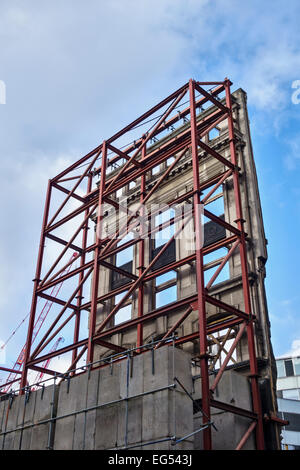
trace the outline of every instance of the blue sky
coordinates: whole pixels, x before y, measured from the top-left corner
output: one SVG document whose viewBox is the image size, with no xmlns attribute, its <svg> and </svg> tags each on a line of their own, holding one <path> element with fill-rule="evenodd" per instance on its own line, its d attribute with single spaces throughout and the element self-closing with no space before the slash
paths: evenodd
<svg viewBox="0 0 300 470">
<path fill-rule="evenodd" d="M 300 6 L 297 0 L 278 1 L 198 0 L 120 0 L 81 2 L 77 0 L 42 2 L 35 0 L 2 0 L 0 8 L 0 79 L 6 83 L 6 104 L 0 105 L 0 188 L 1 234 L 0 257 L 0 339 L 5 340 L 15 325 L 24 318 L 30 307 L 32 288 L 47 180 L 192 77 L 198 80 L 223 80 L 226 75 L 232 80 L 234 89 L 242 87 L 247 93 L 253 143 L 269 252 L 266 283 L 274 351 L 278 355 L 300 348 L 299 285 L 298 266 L 300 262 L 298 249 L 300 208 L 300 136 L 299 132 L 300 106 L 292 103 L 292 83 L 300 78 L 300 41 L 299 20 Z M 20 330 L 7 349 L 7 365 L 11 365 L 25 338 L 25 333 Z"/>
</svg>

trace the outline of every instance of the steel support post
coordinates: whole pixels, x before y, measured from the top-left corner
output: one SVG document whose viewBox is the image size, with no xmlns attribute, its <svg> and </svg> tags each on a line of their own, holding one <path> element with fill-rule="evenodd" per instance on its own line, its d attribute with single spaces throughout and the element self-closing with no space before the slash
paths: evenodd
<svg viewBox="0 0 300 470">
<path fill-rule="evenodd" d="M 208 367 L 207 340 L 207 333 L 206 316 L 204 282 L 203 259 L 202 247 L 203 245 L 202 232 L 202 224 L 200 206 L 200 188 L 199 169 L 197 125 L 196 121 L 195 92 L 194 81 L 190 80 L 189 84 L 190 104 L 191 132 L 192 163 L 193 173 L 193 181 L 194 195 L 193 197 L 194 211 L 195 241 L 196 259 L 196 282 L 198 299 L 197 302 L 198 311 L 199 331 L 200 351 L 201 383 L 203 402 L 202 401 L 203 411 L 203 425 L 210 423 L 210 397 Z M 205 450 L 210 450 L 212 445 L 211 436 L 211 429 L 209 425 L 203 432 L 203 446 Z"/>
<path fill-rule="evenodd" d="M 29 360 L 31 350 L 33 330 L 34 326 L 36 309 L 37 299 L 37 289 L 39 285 L 42 267 L 44 249 L 45 245 L 45 229 L 47 225 L 49 213 L 51 194 L 52 187 L 49 179 L 48 184 L 44 213 L 40 241 L 34 284 L 32 300 L 29 322 L 25 351 L 24 356 L 23 365 L 20 388 L 22 389 L 21 393 L 24 394 L 24 389 L 27 383 L 27 376 L 28 368 L 27 364 Z"/>
<path fill-rule="evenodd" d="M 247 259 L 247 251 L 244 228 L 244 223 L 240 190 L 239 177 L 239 171 L 237 165 L 237 158 L 235 146 L 235 139 L 230 88 L 230 82 L 227 78 L 225 81 L 226 105 L 229 110 L 228 117 L 228 128 L 230 144 L 230 149 L 231 161 L 235 167 L 233 175 L 234 192 L 237 218 L 236 222 L 241 234 L 240 237 L 240 253 L 243 290 L 245 307 L 245 311 L 249 316 L 249 321 L 247 327 L 248 346 L 250 366 L 253 407 L 258 416 L 256 431 L 257 448 L 260 450 L 264 449 L 263 417 L 262 412 L 258 379 L 258 371 L 255 347 L 255 343 L 253 326 L 253 322 L 251 316 L 251 307 L 249 281 Z"/>
<path fill-rule="evenodd" d="M 102 154 L 101 177 L 99 187 L 98 214 L 97 212 L 96 240 L 96 246 L 94 254 L 93 274 L 91 294 L 91 308 L 89 322 L 89 334 L 88 341 L 87 360 L 87 364 L 93 363 L 94 351 L 94 337 L 96 322 L 98 289 L 99 281 L 99 271 L 98 258 L 100 254 L 101 245 L 102 241 L 102 237 L 103 203 L 103 196 L 105 188 L 106 180 L 107 156 L 107 146 L 105 140 L 102 147 Z"/>
<path fill-rule="evenodd" d="M 141 239 L 138 244 L 139 258 L 139 263 L 138 267 L 139 275 L 141 276 L 145 268 L 145 227 L 143 221 L 140 227 L 140 231 Z M 141 318 L 144 313 L 144 282 L 142 282 L 139 287 L 138 292 L 138 317 Z M 146 195 L 146 174 L 144 173 L 141 177 L 141 186 L 140 205 L 141 203 L 140 215 L 142 219 L 145 217 L 143 201 Z M 138 347 L 142 346 L 143 342 L 143 324 L 139 323 L 137 326 L 137 345 Z M 142 151 L 141 162 L 145 158 L 146 154 L 146 145 L 144 145 Z M 148 239 L 149 242 L 149 236 Z"/>
<path fill-rule="evenodd" d="M 78 280 L 80 287 L 77 297 L 77 305 L 78 309 L 76 313 L 75 322 L 73 341 L 74 345 L 78 342 L 79 336 L 80 322 L 81 312 L 80 308 L 82 304 L 83 295 L 83 288 L 82 281 L 84 277 L 84 271 L 79 272 L 79 280 Z M 88 225 L 89 221 L 87 219 L 85 224 L 82 229 L 83 230 L 82 239 L 82 253 L 80 263 L 80 267 L 84 266 L 86 256 L 85 252 L 87 245 Z M 89 174 L 88 176 L 87 191 L 88 194 L 92 188 L 92 178 L 93 180 L 92 174 Z M 76 360 L 77 352 L 77 347 L 72 352 L 72 364 Z M 85 212 L 85 219 L 89 212 L 88 207 Z M 73 371 L 72 374 L 73 376 Z"/>
</svg>

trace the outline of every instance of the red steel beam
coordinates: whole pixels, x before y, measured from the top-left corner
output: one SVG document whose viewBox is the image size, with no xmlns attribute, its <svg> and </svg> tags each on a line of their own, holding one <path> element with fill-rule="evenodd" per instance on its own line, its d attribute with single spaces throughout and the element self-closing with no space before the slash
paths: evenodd
<svg viewBox="0 0 300 470">
<path fill-rule="evenodd" d="M 209 93 L 200 86 L 199 83 L 198 83 L 194 81 L 194 86 L 197 91 L 204 96 L 210 101 L 217 107 L 221 109 L 224 113 L 229 113 L 229 108 L 223 105 Z"/>
<path fill-rule="evenodd" d="M 145 244 L 144 235 L 145 227 L 142 221 L 141 228 L 141 238 L 138 244 L 138 253 L 139 261 L 138 265 L 139 275 L 140 277 L 142 275 L 145 268 L 144 263 L 145 265 Z M 144 314 L 144 282 L 142 282 L 138 289 L 138 317 L 142 318 Z M 141 218 L 145 217 L 143 201 L 146 195 L 146 176 L 144 173 L 141 177 L 141 188 L 140 203 L 142 204 L 141 209 Z M 137 347 L 139 348 L 143 343 L 143 326 L 141 322 L 137 326 Z M 145 159 L 146 153 L 146 144 L 142 149 L 141 163 Z M 140 352 L 140 349 L 137 350 Z"/>
<path fill-rule="evenodd" d="M 157 148 L 147 154 L 142 169 L 128 169 L 125 171 L 121 181 L 115 184 L 112 189 L 106 191 L 105 194 L 107 196 L 131 181 L 138 178 L 142 174 L 156 166 L 170 156 L 179 152 L 182 148 L 190 143 L 190 133 L 189 129 L 184 129 L 181 133 L 170 139 Z M 221 111 L 217 111 L 197 122 L 197 127 L 200 139 L 201 138 L 220 122 L 227 117 Z M 86 196 L 88 198 L 93 198 L 96 194 L 96 189 Z"/>
<path fill-rule="evenodd" d="M 246 327 L 246 323 L 243 323 L 240 328 L 238 333 L 233 342 L 219 370 L 211 387 L 210 388 L 211 391 L 214 392 L 221 378 L 236 347 L 243 334 Z"/>
<path fill-rule="evenodd" d="M 75 322 L 73 340 L 74 345 L 79 341 L 79 337 L 81 314 L 80 308 L 82 304 L 83 295 L 83 284 L 81 284 L 84 276 L 83 271 L 81 271 L 78 278 L 78 282 L 80 286 L 77 297 L 77 309 L 75 312 Z M 81 267 L 85 265 L 85 259 L 86 257 L 85 250 L 87 246 L 88 226 L 88 220 L 86 218 L 90 210 L 86 209 L 85 213 L 85 217 L 86 223 L 83 227 L 82 240 L 82 252 L 80 262 Z M 92 184 L 92 176 L 90 173 L 88 177 L 87 189 L 87 193 L 91 192 Z M 72 364 L 76 359 L 78 351 L 75 347 L 72 352 Z"/>
<path fill-rule="evenodd" d="M 65 194 L 69 195 L 70 191 L 64 187 L 60 185 L 57 183 L 53 182 L 52 185 L 54 187 L 60 191 L 65 193 Z M 72 197 L 83 203 L 85 202 L 85 201 L 84 197 L 80 196 L 75 193 L 71 193 L 70 197 Z M 79 179 L 81 178 L 80 176 Z"/>
<path fill-rule="evenodd" d="M 210 397 L 209 386 L 208 363 L 207 338 L 207 331 L 205 303 L 204 277 L 203 262 L 203 251 L 201 250 L 204 241 L 201 234 L 202 222 L 200 212 L 200 183 L 199 174 L 197 125 L 196 124 L 195 91 L 195 84 L 193 80 L 190 80 L 189 85 L 190 108 L 191 128 L 191 135 L 193 171 L 194 203 L 194 218 L 196 241 L 196 287 L 198 295 L 197 302 L 199 330 L 200 352 L 200 365 L 202 378 L 201 383 L 202 395 L 203 421 L 203 425 L 210 423 Z M 203 444 L 204 450 L 211 450 L 212 445 L 211 434 L 211 428 L 208 426 L 203 432 Z"/>
<path fill-rule="evenodd" d="M 96 204 L 92 206 L 92 209 L 86 211 L 86 214 L 83 221 L 79 224 L 79 226 L 75 231 L 68 242 L 67 243 L 65 247 L 60 253 L 56 260 L 52 265 L 43 278 L 44 279 L 40 282 L 39 287 L 40 287 L 45 284 L 45 282 L 63 257 L 64 255 L 71 246 L 72 243 L 80 232 L 85 224 L 87 223 L 89 218 L 96 207 Z M 62 268 L 49 279 L 49 281 L 50 281 L 57 277 L 65 268 L 65 266 Z M 67 264 L 68 267 L 71 263 L 71 259 Z"/>
<path fill-rule="evenodd" d="M 145 164 L 142 169 L 137 170 L 132 173 L 132 170 L 127 170 L 124 175 L 129 174 L 127 178 L 123 177 L 120 183 L 114 185 L 113 189 L 105 192 L 105 197 L 127 184 L 131 181 L 139 177 L 146 172 L 150 170 L 155 166 L 165 160 L 170 156 L 177 152 L 189 143 L 189 130 L 185 130 L 181 135 L 181 141 L 185 135 L 185 140 L 178 143 L 180 136 L 176 136 L 173 140 L 176 144 L 176 148 L 171 148 L 167 154 L 164 146 L 170 146 L 170 140 L 161 147 L 148 154 L 145 158 Z M 46 232 L 52 231 L 81 213 L 86 207 L 84 203 L 83 205 L 51 226 L 50 228 L 46 228 Z M 215 117 L 210 116 L 203 121 L 207 127 L 207 122 L 213 121 L 213 124 L 204 131 L 200 136 L 204 135 L 220 121 L 225 119 L 224 114 L 218 112 Z M 86 204 L 93 205 L 91 204 L 97 200 L 97 189 L 86 195 Z M 201 129 L 202 121 L 197 122 L 197 128 Z M 162 155 L 155 158 L 156 153 L 161 153 Z M 214 120 L 219 117 L 217 121 Z"/>
<path fill-rule="evenodd" d="M 100 333 L 105 327 L 112 317 L 113 319 L 114 316 L 124 303 L 132 294 L 135 289 L 139 286 L 145 277 L 147 273 L 148 273 L 159 258 L 167 249 L 171 243 L 175 238 L 182 230 L 184 226 L 191 218 L 187 218 L 181 226 L 170 239 L 165 245 L 163 245 L 159 252 L 153 259 L 146 268 L 136 281 L 130 286 L 127 292 L 124 296 L 101 323 L 97 329 L 97 333 Z"/>
<path fill-rule="evenodd" d="M 235 450 L 241 450 L 249 438 L 252 432 L 255 428 L 257 426 L 257 422 L 255 421 L 253 421 L 246 432 L 243 436 L 236 448 Z"/>
<path fill-rule="evenodd" d="M 24 365 L 21 385 L 25 387 L 28 368 L 39 368 L 36 364 L 49 358 L 72 351 L 72 363 L 68 371 L 73 368 L 86 351 L 88 365 L 93 361 L 95 343 L 121 353 L 125 349 L 108 341 L 111 336 L 133 328 L 137 329 L 137 352 L 142 352 L 143 338 L 143 325 L 147 322 L 182 309 L 187 309 L 164 336 L 172 334 L 194 309 L 198 311 L 199 331 L 175 339 L 175 345 L 190 341 L 200 341 L 200 358 L 204 421 L 209 423 L 210 407 L 218 407 L 210 395 L 208 373 L 207 336 L 222 329 L 243 324 L 234 342 L 235 346 L 246 327 L 247 333 L 253 402 L 252 420 L 255 419 L 257 448 L 264 448 L 262 425 L 262 417 L 257 375 L 257 363 L 255 349 L 253 323 L 255 319 L 251 311 L 246 245 L 246 236 L 244 231 L 239 183 L 239 171 L 236 154 L 230 88 L 231 82 L 226 78 L 224 82 L 196 82 L 192 80 L 155 106 L 51 180 L 48 186 L 28 331 Z M 156 191 L 189 147 L 192 149 L 193 190 L 174 200 L 183 201 L 192 197 L 194 210 L 190 212 L 195 221 L 196 251 L 188 257 L 178 260 L 152 272 L 150 270 L 174 238 L 174 235 L 148 266 L 144 268 L 145 239 L 135 239 L 117 247 L 118 241 L 102 237 L 101 228 L 103 216 L 101 211 L 105 202 L 112 204 L 119 210 L 124 209 L 110 198 L 111 194 L 139 177 L 141 181 L 140 205 L 145 204 Z M 240 249 L 242 280 L 245 307 L 244 312 L 209 295 L 204 287 L 203 256 L 231 243 L 231 248 L 207 286 L 210 287 L 236 247 Z M 190 262 L 195 262 L 196 270 L 197 294 L 148 313 L 144 313 L 144 283 L 164 273 Z M 235 227 L 204 209 L 204 215 L 231 232 L 231 236 L 203 249 L 201 237 L 201 218 L 198 209 L 201 191 L 214 185 L 202 202 L 206 202 L 227 178 L 233 178 L 237 219 Z M 30 351 L 37 296 L 50 297 L 44 291 L 64 279 L 71 279 L 79 276 L 77 287 L 68 301 L 56 299 L 63 307 L 31 356 Z M 77 250 L 81 258 L 80 267 L 56 280 L 61 270 L 41 285 L 40 279 L 44 250 L 45 236 L 65 246 L 64 250 L 72 248 Z M 199 140 L 225 118 L 228 122 L 230 149 L 230 160 L 225 158 L 218 152 Z M 138 276 L 128 273 L 113 264 L 108 258 L 138 242 L 139 263 Z M 168 106 L 152 130 L 122 150 L 114 142 L 141 124 L 162 108 Z M 132 279 L 123 286 L 98 297 L 99 268 L 101 264 L 111 271 L 116 271 Z M 83 212 L 85 219 L 78 231 L 83 230 L 82 247 L 76 247 L 73 243 L 74 237 L 68 242 L 50 233 Z M 72 345 L 36 358 L 49 342 L 76 314 Z M 122 324 L 105 329 L 110 320 L 136 288 L 138 292 L 138 316 Z M 220 164 L 220 174 L 202 183 L 199 176 L 199 146 Z M 147 142 L 171 125 L 190 114 L 190 122 L 170 138 L 146 151 Z M 107 300 L 124 291 L 129 290 L 96 330 L 96 315 L 99 302 Z M 150 191 L 146 194 L 146 175 L 155 166 L 180 153 L 173 164 L 161 175 Z M 66 193 L 67 197 L 48 223 L 51 192 L 52 187 Z M 87 247 L 87 223 L 97 206 L 98 208 L 96 242 Z M 206 301 L 229 313 L 226 318 L 208 323 L 206 317 Z M 89 323 L 89 337 L 79 342 L 80 312 L 85 309 L 90 310 Z M 56 222 L 57 216 L 72 196 L 83 204 Z M 82 299 L 83 285 L 92 273 L 91 301 L 83 304 Z M 115 175 L 107 175 L 107 166 L 125 158 L 125 163 Z M 171 116 L 187 91 L 189 91 L 189 104 L 183 111 Z M 209 113 L 205 111 L 202 118 L 196 117 L 196 108 L 207 102 L 213 103 Z M 88 178 L 87 194 L 83 196 L 74 193 L 84 178 Z M 211 434 L 209 427 L 203 431 L 204 449 L 211 449 Z M 68 308 L 73 310 L 67 319 L 53 332 L 55 326 Z M 101 176 L 99 188 L 92 190 L 92 178 L 100 172 Z M 228 363 L 232 346 L 217 376 L 219 381 Z M 65 189 L 60 183 L 77 180 L 72 190 Z M 102 167 L 91 170 L 102 151 Z M 146 222 L 143 217 L 130 223 L 130 229 L 135 228 L 136 224 Z M 85 165 L 85 170 L 79 175 L 74 176 L 71 172 Z M 122 228 L 114 234 L 120 239 L 128 230 Z M 86 263 L 86 254 L 94 252 L 94 260 Z M 216 98 L 225 90 L 225 105 Z M 161 227 L 146 231 L 148 238 Z M 209 92 L 204 89 L 205 84 L 216 87 Z M 107 149 L 116 154 L 108 160 Z M 77 306 L 70 303 L 77 293 Z M 196 89 L 202 97 L 196 100 L 195 93 Z M 135 216 L 128 211 L 129 222 Z M 239 445 L 248 437 L 246 432 Z M 254 428 L 250 427 L 249 436 Z"/>
<path fill-rule="evenodd" d="M 84 283 L 88 278 L 92 272 L 93 268 L 90 268 L 83 278 L 79 283 L 77 287 L 68 300 L 64 305 L 62 310 L 60 312 L 56 317 L 56 318 L 46 332 L 38 345 L 34 351 L 32 355 L 34 357 L 43 349 L 45 348 L 47 344 L 51 341 L 52 337 L 49 338 L 48 337 L 50 333 L 63 315 L 68 308 L 70 308 L 71 302 Z M 47 337 L 48 339 L 46 342 Z M 74 310 L 73 313 L 74 315 Z"/>
<path fill-rule="evenodd" d="M 219 154 L 219 153 L 199 139 L 198 140 L 198 145 L 204 150 L 212 156 L 218 160 L 226 166 L 231 170 L 234 170 L 234 165 L 224 157 Z"/>
<path fill-rule="evenodd" d="M 130 164 L 135 162 L 135 159 L 142 150 L 149 140 L 152 138 L 156 131 L 165 120 L 171 113 L 175 107 L 181 100 L 186 93 L 186 88 L 174 98 L 174 100 L 167 110 L 165 111 L 163 115 L 159 120 L 150 133 L 147 133 L 147 135 L 138 148 L 126 163 L 121 169 L 119 173 L 108 183 L 107 191 L 113 186 L 115 181 L 121 177 L 126 170 Z"/>
<path fill-rule="evenodd" d="M 193 310 L 193 309 L 190 305 L 188 308 L 175 324 L 171 327 L 163 337 L 161 341 L 155 346 L 155 350 L 156 349 L 160 347 L 164 344 L 165 339 L 171 336 L 176 330 L 185 320 L 190 314 Z"/>
<path fill-rule="evenodd" d="M 250 291 L 248 274 L 247 257 L 247 252 L 244 229 L 244 221 L 242 211 L 242 206 L 239 182 L 239 172 L 237 168 L 237 159 L 235 145 L 235 137 L 232 113 L 232 106 L 229 80 L 226 80 L 225 87 L 226 101 L 226 105 L 229 111 L 228 116 L 228 129 L 229 135 L 231 160 L 235 168 L 233 175 L 234 191 L 237 219 L 237 226 L 241 233 L 240 253 L 243 289 L 245 307 L 245 311 L 250 317 L 252 313 L 251 308 Z M 253 407 L 258 416 L 258 420 L 257 424 L 256 433 L 257 448 L 262 451 L 265 447 L 264 443 L 263 420 L 258 379 L 258 369 L 256 357 L 253 322 L 249 322 L 247 326 L 248 347 L 250 364 Z"/>
<path fill-rule="evenodd" d="M 223 402 L 218 401 L 218 400 L 211 399 L 211 406 L 214 408 L 220 409 L 225 411 L 228 412 L 239 415 L 252 420 L 257 420 L 257 414 L 253 412 L 246 409 L 234 406 L 234 405 Z M 199 401 L 200 401 L 201 404 L 201 398 Z"/>
<path fill-rule="evenodd" d="M 9 368 L 5 368 L 7 367 L 0 366 L 0 370 L 3 371 L 12 373 L 21 374 L 22 374 L 22 371 L 16 370 Z M 5 383 L 4 385 L 6 385 Z"/>
<path fill-rule="evenodd" d="M 209 281 L 206 286 L 206 289 L 210 289 L 210 288 L 222 270 L 229 259 L 232 255 L 236 248 L 239 244 L 240 241 L 238 239 L 233 245 L 226 255 L 218 268 Z"/>
<path fill-rule="evenodd" d="M 48 219 L 49 213 L 51 193 L 51 183 L 49 180 L 48 186 L 42 226 L 38 256 L 34 284 L 31 307 L 28 330 L 25 349 L 24 358 L 21 381 L 20 385 L 21 389 L 25 388 L 27 381 L 27 371 L 28 369 L 27 364 L 29 359 L 32 342 L 32 338 L 35 319 L 36 308 L 37 300 L 37 289 L 39 284 L 42 266 L 43 255 L 44 251 L 45 241 L 45 236 L 44 231 L 46 227 Z M 24 390 L 21 392 L 24 393 Z"/>
<path fill-rule="evenodd" d="M 171 270 L 173 270 L 185 264 L 188 264 L 195 260 L 195 252 L 193 254 L 174 262 L 168 264 L 161 268 L 159 268 L 153 271 L 144 278 L 144 282 L 148 282 L 148 281 L 157 277 Z M 236 236 L 234 235 L 208 246 L 203 249 L 203 256 L 236 241 Z M 107 300 L 112 297 L 128 289 L 132 283 L 127 283 L 119 288 L 112 290 L 107 293 L 100 296 L 97 300 L 98 303 Z M 90 302 L 86 302 L 88 303 L 83 304 L 81 308 L 87 310 L 90 306 Z M 126 247 L 125 243 L 123 246 Z"/>
<path fill-rule="evenodd" d="M 182 110 L 183 111 L 178 111 L 177 114 L 168 120 L 159 127 L 153 136 L 153 137 L 157 137 L 160 133 L 167 129 L 183 118 L 190 114 L 190 108 L 189 106 Z M 143 138 L 136 140 L 133 144 L 128 146 L 124 151 L 127 154 L 135 150 L 137 145 L 141 143 Z M 212 96 L 216 96 L 225 90 L 224 83 L 222 83 L 210 92 Z M 200 108 L 209 100 L 205 97 L 200 97 L 196 102 L 196 108 Z M 109 163 L 114 163 L 118 161 L 121 157 L 117 155 L 109 160 Z M 101 168 L 97 168 L 94 173 L 99 173 L 101 170 Z"/>
<path fill-rule="evenodd" d="M 100 253 L 102 238 L 103 210 L 103 198 L 105 187 L 105 183 L 107 163 L 107 146 L 105 140 L 102 149 L 102 165 L 101 178 L 99 186 L 99 191 L 98 212 L 97 216 L 96 237 L 96 246 L 94 258 L 93 273 L 92 285 L 91 294 L 91 309 L 89 317 L 89 331 L 87 359 L 88 364 L 93 362 L 94 352 L 93 342 L 93 338 L 95 330 L 97 309 L 97 295 L 99 287 L 99 277 L 98 258 Z"/>
<path fill-rule="evenodd" d="M 46 235 L 47 238 L 52 239 L 52 240 L 65 246 L 69 243 L 68 242 L 64 240 L 59 237 L 52 235 L 54 234 L 48 233 Z M 79 247 L 73 244 L 70 244 L 69 247 L 75 251 L 76 251 L 79 253 L 83 252 L 81 251 L 83 250 Z"/>
<path fill-rule="evenodd" d="M 122 158 L 126 159 L 128 161 L 130 160 L 130 156 L 126 153 L 120 150 L 111 144 L 108 144 L 107 147 L 111 150 L 116 153 Z M 142 166 L 140 162 L 133 159 L 131 162 L 131 163 L 139 168 Z"/>
</svg>

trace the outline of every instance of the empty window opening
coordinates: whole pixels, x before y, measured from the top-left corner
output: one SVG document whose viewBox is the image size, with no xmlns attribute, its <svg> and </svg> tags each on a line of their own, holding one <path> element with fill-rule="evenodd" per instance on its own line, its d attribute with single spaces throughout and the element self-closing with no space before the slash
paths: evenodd
<svg viewBox="0 0 300 470">
<path fill-rule="evenodd" d="M 204 264 L 207 264 L 215 261 L 225 257 L 227 255 L 228 251 L 229 250 L 223 247 L 208 254 L 203 257 Z"/>
<path fill-rule="evenodd" d="M 155 233 L 154 238 L 154 247 L 157 248 L 167 243 L 174 234 L 175 232 L 174 228 L 174 224 L 172 224 L 159 231 Z"/>
<path fill-rule="evenodd" d="M 212 190 L 214 185 L 211 185 L 211 186 L 201 191 L 201 197 L 202 199 Z M 221 184 L 212 194 L 210 199 L 215 196 L 223 193 L 223 188 Z"/>
<path fill-rule="evenodd" d="M 117 199 L 121 197 L 123 192 L 123 188 L 121 188 L 117 190 L 116 193 L 116 197 Z"/>
<path fill-rule="evenodd" d="M 132 311 L 132 305 L 131 300 L 127 300 L 123 306 L 119 309 L 114 318 L 114 321 L 115 325 L 122 323 L 131 319 Z M 117 305 L 127 292 L 127 291 L 124 292 L 115 296 L 115 305 Z"/>
<path fill-rule="evenodd" d="M 230 338 L 223 344 L 227 331 L 222 330 L 222 331 L 215 333 L 211 337 L 210 354 L 215 357 L 212 358 L 211 369 L 218 370 L 221 366 L 225 359 L 234 341 L 234 338 Z M 232 354 L 230 359 L 227 366 L 233 365 L 237 360 L 237 353 L 235 348 Z"/>
<path fill-rule="evenodd" d="M 229 267 L 228 263 L 226 263 L 214 282 L 213 285 L 226 281 L 230 279 Z M 216 265 L 204 271 L 204 280 L 205 284 L 207 284 L 218 269 L 219 265 Z"/>
<path fill-rule="evenodd" d="M 156 289 L 155 298 L 155 304 L 156 308 L 158 308 L 173 302 L 177 301 L 177 275 L 176 271 L 172 270 L 160 276 L 155 279 L 155 291 Z"/>
<path fill-rule="evenodd" d="M 155 166 L 152 170 L 152 175 L 155 175 L 159 173 L 160 171 L 160 165 Z"/>
<path fill-rule="evenodd" d="M 169 157 L 166 161 L 166 165 L 169 166 L 175 161 L 175 157 L 173 156 L 171 157 Z"/>
<path fill-rule="evenodd" d="M 129 190 L 130 190 L 136 187 L 136 185 L 137 185 L 135 181 L 131 181 L 129 184 Z"/>
<path fill-rule="evenodd" d="M 156 287 L 158 287 L 167 282 L 174 281 L 176 282 L 177 272 L 172 270 L 160 276 L 156 277 L 155 282 L 156 280 Z"/>
<path fill-rule="evenodd" d="M 159 308 L 164 306 L 177 300 L 177 287 L 178 286 L 174 285 L 156 293 L 156 308 Z"/>
<path fill-rule="evenodd" d="M 220 129 L 219 129 L 216 127 L 212 129 L 209 133 L 209 140 L 212 140 L 218 137 L 219 137 L 220 133 Z"/>
<path fill-rule="evenodd" d="M 205 205 L 205 209 L 217 216 L 224 214 L 224 199 L 223 194 L 219 194 L 211 198 L 207 201 Z"/>
<path fill-rule="evenodd" d="M 161 224 L 170 220 L 175 217 L 175 210 L 171 208 L 169 208 L 162 212 L 161 212 L 155 216 L 155 226 L 157 226 Z"/>
<path fill-rule="evenodd" d="M 120 267 L 125 264 L 131 262 L 133 259 L 133 245 L 132 245 L 120 251 L 116 254 L 116 266 Z M 126 235 L 123 239 L 119 241 L 118 246 L 120 246 L 131 240 L 133 238 L 133 234 L 131 231 L 130 233 Z"/>
<path fill-rule="evenodd" d="M 168 224 L 170 225 L 165 226 L 165 227 L 154 234 L 154 248 L 158 248 L 158 247 L 163 245 L 168 242 L 175 232 L 175 224 L 173 223 Z M 170 208 L 162 212 L 155 216 L 155 225 L 156 227 L 169 221 L 175 217 L 175 210 Z"/>
</svg>

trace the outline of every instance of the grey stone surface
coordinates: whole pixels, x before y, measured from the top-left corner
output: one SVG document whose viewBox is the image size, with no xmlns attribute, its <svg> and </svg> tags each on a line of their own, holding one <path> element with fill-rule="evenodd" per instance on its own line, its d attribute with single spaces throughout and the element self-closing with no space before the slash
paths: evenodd
<svg viewBox="0 0 300 470">
<path fill-rule="evenodd" d="M 19 445 L 18 435 L 18 431 L 13 431 L 17 427 L 18 421 L 19 410 L 22 397 L 14 396 L 12 403 L 7 402 L 8 410 L 6 406 L 7 413 L 6 417 L 6 421 L 5 432 L 12 431 L 4 436 L 4 441 L 3 448 L 6 450 L 14 450 L 18 449 Z"/>
<path fill-rule="evenodd" d="M 51 417 L 52 412 L 53 394 L 54 385 L 50 385 L 43 390 L 40 389 L 33 393 L 36 395 L 35 402 L 34 422 L 37 423 L 49 420 Z M 55 423 L 51 426 L 50 422 L 45 422 L 47 423 L 37 425 L 33 427 L 31 435 L 31 442 L 30 449 L 37 450 L 43 450 L 47 449 L 49 444 L 52 445 L 55 429 Z M 58 392 L 58 386 L 55 391 L 54 402 L 54 415 L 56 412 L 56 408 Z"/>
<path fill-rule="evenodd" d="M 211 408 L 211 419 L 216 427 L 217 431 L 212 427 L 212 434 L 213 450 L 226 450 L 235 449 L 241 439 L 251 424 L 251 420 L 247 418 L 231 413 L 222 411 L 221 409 Z M 250 411 L 252 406 L 251 401 L 250 387 L 247 377 L 243 376 L 237 372 L 228 370 L 224 372 L 223 376 L 219 383 L 214 395 L 214 399 L 235 406 L 239 408 L 243 408 Z M 245 445 L 242 448 L 246 450 L 251 450 L 255 449 L 255 444 L 254 433 L 252 433 Z M 194 430 L 199 429 L 202 425 L 202 417 L 201 413 L 194 414 Z M 195 434 L 195 449 L 202 449 L 202 432 Z M 197 380 L 196 392 L 193 396 L 198 399 L 201 395 L 200 390 L 200 380 Z M 211 377 L 211 382 L 213 381 L 213 377 Z"/>
<path fill-rule="evenodd" d="M 7 400 L 4 400 L 0 401 L 0 434 L 6 431 L 6 419 L 7 413 L 8 401 Z M 4 435 L 0 435 L 0 448 L 1 450 L 4 444 Z"/>
<path fill-rule="evenodd" d="M 18 425 L 23 426 L 31 426 L 34 422 L 36 393 L 33 392 L 28 395 L 28 397 L 24 396 L 21 397 L 20 408 L 20 413 L 18 419 Z M 31 445 L 32 427 L 28 427 L 20 431 L 19 442 L 19 448 L 23 450 L 29 450 Z"/>
<path fill-rule="evenodd" d="M 84 382 L 84 375 L 80 375 L 71 379 L 69 384 L 67 380 L 60 384 L 57 408 L 57 416 L 67 415 L 83 408 L 84 406 L 83 401 L 85 397 Z M 54 447 L 57 450 L 62 450 L 73 449 L 74 436 L 75 432 L 75 423 L 76 417 L 74 414 L 61 419 L 56 420 Z"/>
</svg>

